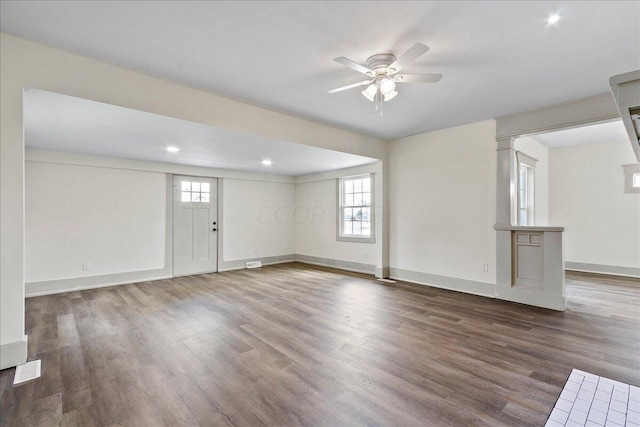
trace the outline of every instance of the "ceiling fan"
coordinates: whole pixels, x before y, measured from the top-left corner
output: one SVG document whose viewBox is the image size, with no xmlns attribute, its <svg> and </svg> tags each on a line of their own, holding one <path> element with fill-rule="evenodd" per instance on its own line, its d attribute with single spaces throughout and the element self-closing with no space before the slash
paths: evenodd
<svg viewBox="0 0 640 427">
<path fill-rule="evenodd" d="M 345 57 L 338 57 L 333 60 L 367 76 L 369 78 L 360 82 L 327 91 L 330 93 L 335 93 L 362 86 L 369 85 L 362 93 L 365 97 L 374 103 L 377 110 L 382 114 L 382 101 L 388 102 L 397 95 L 396 83 L 436 83 L 442 78 L 442 74 L 399 74 L 398 72 L 427 52 L 429 47 L 421 43 L 417 43 L 397 59 L 393 54 L 386 53 L 376 54 L 368 58 L 365 66 L 357 63 Z"/>
</svg>

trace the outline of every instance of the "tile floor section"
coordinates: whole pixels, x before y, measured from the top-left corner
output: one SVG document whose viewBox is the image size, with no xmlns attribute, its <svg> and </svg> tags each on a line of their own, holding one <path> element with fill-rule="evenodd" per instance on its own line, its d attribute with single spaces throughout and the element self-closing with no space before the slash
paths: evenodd
<svg viewBox="0 0 640 427">
<path fill-rule="evenodd" d="M 545 427 L 562 427 L 587 426 L 640 427 L 640 388 L 579 370 L 573 369 L 553 409 Z"/>
</svg>

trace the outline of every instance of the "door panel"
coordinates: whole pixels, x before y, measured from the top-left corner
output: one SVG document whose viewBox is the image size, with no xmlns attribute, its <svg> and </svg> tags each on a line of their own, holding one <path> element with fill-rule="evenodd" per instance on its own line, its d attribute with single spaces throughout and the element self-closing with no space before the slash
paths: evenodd
<svg viewBox="0 0 640 427">
<path fill-rule="evenodd" d="M 174 276 L 190 275 L 217 271 L 217 179 L 181 176 L 173 176 L 173 240 L 174 244 L 173 253 L 173 272 Z"/>
</svg>

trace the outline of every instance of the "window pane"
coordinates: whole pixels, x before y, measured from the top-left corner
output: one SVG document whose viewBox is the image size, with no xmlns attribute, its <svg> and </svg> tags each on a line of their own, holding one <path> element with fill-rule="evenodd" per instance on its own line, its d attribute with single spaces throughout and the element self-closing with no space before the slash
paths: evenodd
<svg viewBox="0 0 640 427">
<path fill-rule="evenodd" d="M 181 201 L 184 202 L 190 202 L 191 200 L 191 193 L 189 192 L 182 192 L 181 195 Z"/>
<path fill-rule="evenodd" d="M 363 190 L 361 191 L 366 192 L 370 192 L 370 178 L 364 178 L 362 181 Z"/>
<path fill-rule="evenodd" d="M 351 180 L 345 180 L 344 183 L 344 193 L 353 193 L 353 181 Z"/>
<path fill-rule="evenodd" d="M 208 193 L 200 193 L 201 195 L 201 202 L 208 203 L 210 199 L 209 198 L 210 194 Z"/>
<path fill-rule="evenodd" d="M 636 188 L 640 187 L 640 173 L 634 173 L 633 176 L 633 180 L 632 185 L 635 189 Z"/>
<path fill-rule="evenodd" d="M 345 197 L 344 205 L 347 206 L 353 206 L 354 199 L 354 195 L 352 194 L 346 194 Z"/>
<path fill-rule="evenodd" d="M 367 221 L 371 220 L 370 219 L 370 209 L 368 208 L 363 208 L 359 210 L 362 212 L 362 220 Z"/>
<path fill-rule="evenodd" d="M 201 198 L 200 193 L 193 192 L 192 195 L 191 201 L 194 202 L 200 202 Z"/>
<path fill-rule="evenodd" d="M 366 236 L 370 236 L 371 235 L 370 226 L 370 222 L 364 222 L 364 221 L 360 224 L 362 224 L 362 235 Z"/>
<path fill-rule="evenodd" d="M 353 213 L 354 219 L 357 220 L 362 220 L 362 209 L 355 209 L 354 207 Z"/>
<path fill-rule="evenodd" d="M 353 224 L 353 233 L 354 235 L 358 235 L 362 234 L 362 223 L 358 221 L 354 221 Z"/>
<path fill-rule="evenodd" d="M 208 183 L 201 183 L 201 192 L 210 192 L 210 184 Z"/>
<path fill-rule="evenodd" d="M 199 192 L 200 190 L 200 183 L 198 182 L 193 182 L 191 183 L 192 187 L 192 191 Z"/>
<path fill-rule="evenodd" d="M 190 191 L 191 189 L 191 183 L 187 181 L 182 181 L 181 184 L 181 190 L 184 191 Z"/>
<path fill-rule="evenodd" d="M 362 192 L 362 181 L 361 179 L 357 179 L 353 181 L 354 185 L 354 192 Z"/>
<path fill-rule="evenodd" d="M 352 221 L 353 209 L 349 208 L 345 208 L 344 211 L 344 221 Z"/>
<path fill-rule="evenodd" d="M 363 196 L 363 201 L 362 205 L 365 206 L 370 206 L 370 193 L 364 193 Z"/>
<path fill-rule="evenodd" d="M 362 197 L 362 193 L 355 193 L 354 196 L 354 206 L 362 206 L 363 199 Z"/>
<path fill-rule="evenodd" d="M 343 234 L 349 235 L 352 234 L 352 222 L 350 221 L 344 221 L 343 226 Z"/>
</svg>

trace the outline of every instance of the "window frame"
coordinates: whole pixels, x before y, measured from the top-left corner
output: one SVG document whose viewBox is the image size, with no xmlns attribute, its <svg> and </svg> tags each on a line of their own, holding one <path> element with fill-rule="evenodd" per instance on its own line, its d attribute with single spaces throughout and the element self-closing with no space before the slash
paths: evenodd
<svg viewBox="0 0 640 427">
<path fill-rule="evenodd" d="M 521 152 L 516 152 L 517 160 L 517 187 L 516 185 L 517 199 L 516 214 L 517 225 L 522 226 L 531 226 L 535 225 L 535 168 L 538 160 Z M 526 202 L 524 207 L 522 207 L 521 188 L 521 170 L 523 167 L 526 171 Z M 525 223 L 521 223 L 521 211 L 524 209 L 526 214 L 526 219 Z"/>
<path fill-rule="evenodd" d="M 625 193 L 640 193 L 640 187 L 633 187 L 634 181 L 634 176 L 640 173 L 640 163 L 634 164 L 623 165 L 623 167 L 625 178 Z"/>
<path fill-rule="evenodd" d="M 209 182 L 203 182 L 195 178 L 190 178 L 190 180 L 180 179 L 180 203 L 211 203 L 211 190 Z M 189 200 L 184 200 L 185 194 L 189 194 Z M 194 200 L 194 194 L 198 195 L 199 199 Z M 196 191 L 194 188 L 194 184 L 197 184 L 198 188 Z M 205 190 L 201 187 L 205 185 L 209 188 Z M 185 184 L 188 184 L 188 189 L 185 189 Z M 206 193 L 206 200 L 202 199 Z"/>
<path fill-rule="evenodd" d="M 344 242 L 367 243 L 375 243 L 375 173 L 367 173 L 350 176 L 341 177 L 336 180 L 337 190 L 337 209 L 336 240 Z M 370 226 L 370 236 L 349 235 L 343 234 L 344 214 L 343 202 L 344 198 L 344 181 L 365 178 L 369 176 L 370 182 L 370 204 L 369 202 L 370 216 L 369 220 Z"/>
</svg>

